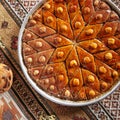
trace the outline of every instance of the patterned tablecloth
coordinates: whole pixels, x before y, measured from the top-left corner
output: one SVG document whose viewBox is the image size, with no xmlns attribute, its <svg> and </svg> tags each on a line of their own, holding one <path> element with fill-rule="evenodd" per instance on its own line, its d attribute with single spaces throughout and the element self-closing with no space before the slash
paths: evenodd
<svg viewBox="0 0 120 120">
<path fill-rule="evenodd" d="M 36 119 L 43 120 L 54 120 L 52 119 L 61 120 L 113 120 L 120 120 L 120 88 L 117 89 L 113 94 L 109 96 L 105 99 L 95 104 L 89 106 L 81 107 L 69 107 L 58 105 L 47 100 L 41 96 L 36 93 L 27 81 L 22 72 L 19 65 L 17 51 L 17 47 L 18 35 L 20 27 L 24 19 L 27 14 L 33 7 L 34 6 L 39 3 L 40 0 L 0 0 L 0 53 L 0 62 L 4 63 L 11 67 L 13 71 L 14 77 L 14 81 L 11 89 L 7 92 L 3 94 L 0 94 L 0 120 L 32 120 Z M 112 0 L 116 5 L 120 8 L 120 0 Z"/>
</svg>

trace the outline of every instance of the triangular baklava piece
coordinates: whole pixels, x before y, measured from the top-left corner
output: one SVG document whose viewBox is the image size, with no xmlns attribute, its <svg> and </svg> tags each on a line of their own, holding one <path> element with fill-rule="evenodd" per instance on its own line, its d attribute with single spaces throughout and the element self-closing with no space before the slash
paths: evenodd
<svg viewBox="0 0 120 120">
<path fill-rule="evenodd" d="M 28 68 L 32 67 L 36 65 L 36 59 L 37 53 L 34 53 L 26 56 L 24 56 L 24 60 L 25 64 L 27 67 Z"/>
<path fill-rule="evenodd" d="M 29 73 L 33 80 L 35 80 L 36 83 L 38 79 L 40 79 L 42 71 L 44 67 L 35 67 L 33 68 L 28 69 L 28 73 Z"/>
<path fill-rule="evenodd" d="M 32 47 L 25 43 L 23 43 L 23 47 L 22 52 L 23 50 L 23 55 L 26 56 L 32 54 L 37 52 L 32 48 Z"/>
<path fill-rule="evenodd" d="M 85 87 L 86 95 L 88 100 L 91 99 L 92 99 L 100 95 L 101 93 L 98 91 L 90 87 Z"/>
<path fill-rule="evenodd" d="M 22 39 L 24 39 L 22 40 L 26 42 L 34 39 L 36 39 L 40 36 L 38 36 L 32 32 L 27 29 L 25 29 L 23 35 Z"/>
<path fill-rule="evenodd" d="M 36 65 L 38 66 L 42 66 L 47 64 L 50 59 L 50 58 L 54 51 L 54 49 L 50 49 L 45 51 L 39 52 L 38 53 L 36 57 Z"/>
<path fill-rule="evenodd" d="M 99 79 L 103 80 L 108 83 L 112 85 L 113 83 L 116 79 L 117 78 L 119 77 L 114 74 L 117 72 L 110 67 L 104 63 L 96 59 L 95 58 L 95 62 L 97 70 L 97 75 Z"/>
<path fill-rule="evenodd" d="M 100 91 L 100 84 L 99 80 L 97 76 L 91 72 L 85 69 L 82 69 L 83 80 L 85 85 L 85 86 L 89 87 L 98 91 Z"/>
</svg>

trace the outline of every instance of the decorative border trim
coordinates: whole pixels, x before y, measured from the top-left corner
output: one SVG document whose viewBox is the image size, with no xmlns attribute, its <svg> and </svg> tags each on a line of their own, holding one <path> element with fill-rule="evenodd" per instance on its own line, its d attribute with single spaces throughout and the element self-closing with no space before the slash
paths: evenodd
<svg viewBox="0 0 120 120">
<path fill-rule="evenodd" d="M 13 98 L 21 110 L 22 111 L 24 111 L 24 116 L 25 114 L 26 118 L 30 119 L 34 119 L 30 116 L 29 111 L 28 113 L 26 108 L 25 110 L 25 106 L 24 108 L 22 104 L 19 103 L 21 102 L 18 98 L 17 96 L 16 98 L 16 95 L 12 89 L 11 89 L 8 91 L 9 93 Z"/>
<path fill-rule="evenodd" d="M 102 120 L 114 120 L 110 114 L 108 114 L 108 113 L 103 106 L 103 105 L 100 104 L 100 102 L 97 103 L 89 106 L 89 108 L 94 115 L 95 115 L 97 119 Z"/>
<path fill-rule="evenodd" d="M 23 9 L 23 6 L 21 6 L 20 2 L 16 0 L 11 1 L 9 0 L 1 0 L 3 1 L 7 4 L 9 5 L 7 6 L 11 6 L 12 13 L 13 11 L 15 15 L 22 21 L 23 21 L 27 13 L 27 12 L 24 7 Z"/>
<path fill-rule="evenodd" d="M 88 116 L 91 120 L 98 120 L 94 113 L 90 110 L 89 106 L 83 106 L 85 107 L 81 107 L 81 108 Z"/>
<path fill-rule="evenodd" d="M 10 14 L 19 27 L 21 26 L 22 22 L 20 19 L 14 12 L 11 8 L 10 6 L 9 8 L 9 6 L 6 2 L 5 0 L 2 0 L 1 3 L 9 14 Z"/>
</svg>

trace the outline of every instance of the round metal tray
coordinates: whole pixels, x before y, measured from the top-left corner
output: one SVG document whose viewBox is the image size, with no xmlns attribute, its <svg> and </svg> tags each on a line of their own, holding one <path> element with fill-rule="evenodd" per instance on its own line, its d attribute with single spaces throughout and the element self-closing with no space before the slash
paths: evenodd
<svg viewBox="0 0 120 120">
<path fill-rule="evenodd" d="M 19 34 L 18 43 L 18 54 L 20 65 L 25 76 L 33 88 L 41 95 L 49 100 L 58 104 L 69 106 L 83 106 L 92 104 L 101 100 L 105 98 L 109 95 L 120 85 L 120 81 L 118 79 L 118 83 L 117 81 L 110 90 L 93 99 L 89 100 L 80 101 L 76 101 L 64 100 L 53 96 L 47 93 L 41 89 L 36 84 L 30 77 L 24 64 L 22 52 L 22 38 L 24 30 L 29 18 L 29 16 L 33 14 L 38 8 L 44 4 L 45 0 L 41 0 L 39 4 L 38 4 L 29 12 L 25 18 L 20 30 Z M 115 12 L 116 10 L 119 15 L 120 11 L 112 2 L 108 0 L 103 0 L 105 1 L 112 7 L 113 5 L 113 10 L 114 8 Z"/>
</svg>

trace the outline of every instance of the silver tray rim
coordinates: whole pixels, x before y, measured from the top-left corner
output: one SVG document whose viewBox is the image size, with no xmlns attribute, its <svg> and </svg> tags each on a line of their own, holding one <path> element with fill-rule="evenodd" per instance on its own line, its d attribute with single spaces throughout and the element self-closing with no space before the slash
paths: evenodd
<svg viewBox="0 0 120 120">
<path fill-rule="evenodd" d="M 74 101 L 61 99 L 51 95 L 45 92 L 44 90 L 40 89 L 41 88 L 37 86 L 35 82 L 31 79 L 27 71 L 27 69 L 23 61 L 22 54 L 22 38 L 24 30 L 30 16 L 31 15 L 41 6 L 45 3 L 43 2 L 46 2 L 46 0 L 40 0 L 39 4 L 38 4 L 35 6 L 33 8 L 26 16 L 23 22 L 19 32 L 18 39 L 18 55 L 20 66 L 26 78 L 30 84 L 33 88 L 34 89 L 41 95 L 45 98 L 53 102 L 61 105 L 70 106 L 83 106 L 90 105 L 102 100 L 114 92 L 120 85 L 120 80 L 119 80 L 106 92 L 93 99 L 81 101 Z M 110 5 L 118 14 L 120 17 L 120 9 L 110 0 L 102 0 L 108 3 L 108 5 Z"/>
</svg>

